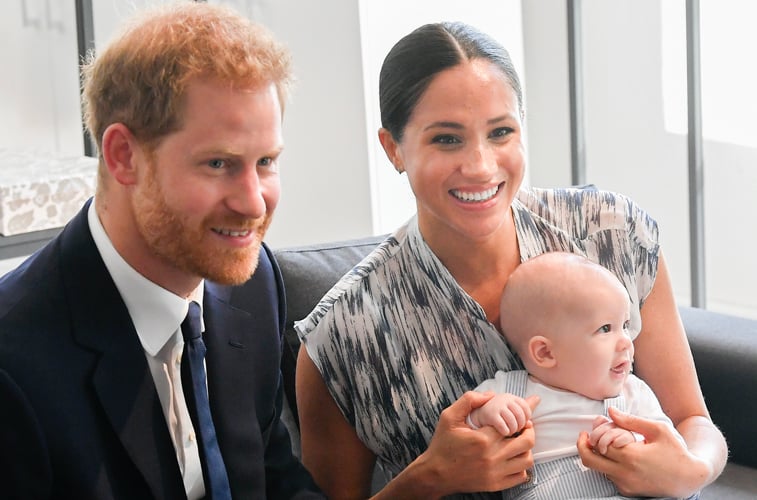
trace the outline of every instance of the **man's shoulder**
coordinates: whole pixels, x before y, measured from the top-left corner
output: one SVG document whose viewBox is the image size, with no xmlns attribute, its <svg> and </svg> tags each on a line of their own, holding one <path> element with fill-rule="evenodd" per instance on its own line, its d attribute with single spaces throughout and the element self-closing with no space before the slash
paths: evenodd
<svg viewBox="0 0 757 500">
<path fill-rule="evenodd" d="M 253 273 L 249 279 L 240 285 L 225 285 L 209 281 L 205 281 L 205 290 L 219 300 L 233 307 L 247 311 L 254 309 L 264 303 L 269 306 L 276 305 L 279 300 L 283 300 L 283 287 L 280 269 L 272 256 L 272 252 L 264 242 L 260 249 L 258 263 Z"/>
<path fill-rule="evenodd" d="M 17 267 L 0 278 L 0 326 L 5 316 L 20 304 L 32 300 L 46 301 L 45 297 L 50 295 L 56 287 L 59 268 L 57 259 L 53 258 L 55 251 L 51 242 L 45 247 L 28 258 Z"/>
</svg>

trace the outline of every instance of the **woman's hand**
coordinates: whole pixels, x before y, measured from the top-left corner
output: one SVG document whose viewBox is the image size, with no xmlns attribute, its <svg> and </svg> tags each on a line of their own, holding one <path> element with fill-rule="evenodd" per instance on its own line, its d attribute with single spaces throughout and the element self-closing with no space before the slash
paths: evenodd
<svg viewBox="0 0 757 500">
<path fill-rule="evenodd" d="M 442 412 L 434 434 L 427 450 L 414 461 L 385 488 L 378 497 L 393 498 L 392 491 L 408 492 L 405 486 L 412 484 L 422 489 L 415 490 L 425 498 L 434 498 L 459 492 L 497 491 L 513 487 L 528 480 L 527 470 L 533 466 L 533 457 L 531 451 L 534 445 L 534 433 L 532 423 L 528 422 L 519 436 L 510 438 L 504 437 L 495 429 L 488 426 L 477 430 L 471 429 L 465 420 L 473 409 L 480 407 L 492 397 L 492 393 L 467 392 Z M 531 410 L 537 402 L 532 398 Z"/>
<path fill-rule="evenodd" d="M 621 494 L 628 496 L 667 496 L 686 497 L 695 493 L 711 474 L 707 463 L 690 453 L 668 425 L 661 422 L 635 416 L 610 408 L 608 413 L 617 426 L 645 436 L 645 442 L 636 442 L 620 448 L 609 447 L 604 455 L 593 449 L 588 433 L 581 433 L 577 445 L 579 454 L 585 466 L 605 474 L 616 486 Z"/>
<path fill-rule="evenodd" d="M 653 494 L 660 496 L 686 496 L 700 490 L 718 477 L 727 461 L 727 446 L 723 435 L 711 421 L 699 385 L 693 358 L 673 294 L 672 286 L 663 253 L 660 251 L 656 281 L 641 310 L 642 329 L 635 341 L 634 373 L 647 383 L 656 395 L 662 408 L 684 440 L 685 445 L 678 442 L 668 428 L 643 419 L 624 416 L 619 412 L 613 412 L 613 420 L 620 426 L 644 435 L 647 443 L 631 444 L 609 455 L 631 469 L 622 474 L 618 469 L 591 456 L 585 445 L 581 455 L 587 465 L 608 474 L 624 493 Z"/>
<path fill-rule="evenodd" d="M 610 446 L 619 448 L 637 441 L 635 435 L 630 431 L 619 427 L 610 419 L 602 415 L 598 415 L 593 422 L 593 428 L 589 436 L 589 444 L 595 452 L 605 455 Z"/>
<path fill-rule="evenodd" d="M 531 418 L 534 402 L 509 393 L 500 393 L 494 395 L 487 403 L 471 412 L 467 421 L 472 428 L 477 429 L 486 426 L 494 427 L 502 436 L 511 436 L 521 430 Z M 538 401 L 538 396 L 530 396 L 535 399 L 534 401 Z"/>
</svg>

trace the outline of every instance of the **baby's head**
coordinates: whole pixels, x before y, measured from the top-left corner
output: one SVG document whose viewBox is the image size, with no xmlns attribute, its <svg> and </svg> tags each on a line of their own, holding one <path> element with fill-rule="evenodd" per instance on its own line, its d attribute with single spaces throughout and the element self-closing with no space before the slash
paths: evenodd
<svg viewBox="0 0 757 500">
<path fill-rule="evenodd" d="M 617 396 L 632 366 L 634 347 L 627 330 L 630 317 L 630 303 L 627 291 L 615 275 L 605 268 L 579 255 L 561 252 L 553 252 L 540 255 L 519 265 L 509 278 L 500 302 L 500 323 L 505 337 L 521 358 L 527 370 L 543 383 L 556 388 L 578 393 L 597 400 Z"/>
</svg>

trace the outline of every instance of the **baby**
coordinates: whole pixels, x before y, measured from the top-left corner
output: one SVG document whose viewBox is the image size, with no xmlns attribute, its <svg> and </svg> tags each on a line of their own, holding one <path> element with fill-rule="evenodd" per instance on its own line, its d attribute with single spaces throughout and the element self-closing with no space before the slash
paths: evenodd
<svg viewBox="0 0 757 500">
<path fill-rule="evenodd" d="M 612 497 L 618 495 L 613 483 L 597 472 L 583 467 L 575 445 L 580 432 L 587 431 L 596 451 L 605 455 L 609 447 L 623 447 L 644 438 L 617 426 L 607 417 L 607 408 L 612 406 L 629 413 L 672 423 L 662 410 L 656 397 L 647 384 L 632 374 L 634 347 L 629 329 L 630 303 L 627 291 L 615 275 L 603 267 L 579 255 L 559 251 L 540 255 L 519 265 L 509 278 L 501 299 L 500 324 L 507 341 L 523 361 L 525 371 L 497 372 L 494 378 L 481 383 L 475 390 L 497 392 L 495 397 L 469 415 L 468 422 L 475 429 L 489 424 L 506 437 L 517 432 L 530 420 L 534 423 L 536 441 L 533 451 L 535 464 L 532 481 L 507 491 L 507 498 L 537 498 Z M 532 413 L 526 397 L 538 396 L 540 401 Z"/>
</svg>

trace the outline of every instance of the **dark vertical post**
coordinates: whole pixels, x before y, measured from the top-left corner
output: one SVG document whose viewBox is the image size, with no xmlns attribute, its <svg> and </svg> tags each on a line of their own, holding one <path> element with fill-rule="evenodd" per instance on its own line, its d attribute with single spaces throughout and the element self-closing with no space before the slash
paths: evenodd
<svg viewBox="0 0 757 500">
<path fill-rule="evenodd" d="M 691 290 L 691 306 L 706 308 L 704 222 L 704 183 L 701 89 L 700 30 L 700 19 L 699 0 L 686 0 L 687 79 L 688 131 L 688 172 L 689 206 L 690 256 Z"/>
<path fill-rule="evenodd" d="M 586 183 L 586 159 L 583 87 L 581 25 L 582 5 L 581 0 L 567 0 L 568 41 L 569 86 L 571 146 L 571 181 L 573 185 L 582 185 Z"/>
<path fill-rule="evenodd" d="M 88 52 L 94 49 L 95 45 L 93 13 L 92 0 L 75 0 L 76 12 L 76 20 L 77 40 L 79 60 L 80 64 L 84 60 Z M 95 156 L 95 148 L 92 138 L 88 137 L 84 126 L 82 126 L 83 139 L 84 143 L 84 152 L 86 156 Z"/>
</svg>

